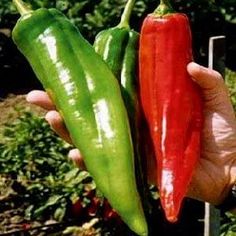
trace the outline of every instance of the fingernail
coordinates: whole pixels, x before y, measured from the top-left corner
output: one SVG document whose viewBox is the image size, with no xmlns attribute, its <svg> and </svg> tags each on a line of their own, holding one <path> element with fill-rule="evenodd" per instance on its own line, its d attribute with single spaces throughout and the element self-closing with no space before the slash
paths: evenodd
<svg viewBox="0 0 236 236">
<path fill-rule="evenodd" d="M 25 98 L 28 103 L 29 101 L 29 104 L 32 100 L 31 92 L 29 92 L 26 96 L 26 98 Z"/>
</svg>

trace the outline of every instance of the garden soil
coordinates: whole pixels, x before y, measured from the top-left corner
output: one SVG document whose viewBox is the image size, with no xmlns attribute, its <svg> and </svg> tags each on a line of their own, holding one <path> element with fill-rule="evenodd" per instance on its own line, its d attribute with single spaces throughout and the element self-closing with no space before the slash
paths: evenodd
<svg viewBox="0 0 236 236">
<path fill-rule="evenodd" d="M 7 98 L 3 99 L 0 100 L 0 130 L 4 124 L 13 121 L 17 118 L 19 114 L 19 110 L 25 110 L 30 111 L 37 114 L 44 116 L 45 112 L 46 111 L 42 109 L 37 106 L 30 104 L 26 101 L 26 95 L 17 95 L 10 94 Z"/>
</svg>

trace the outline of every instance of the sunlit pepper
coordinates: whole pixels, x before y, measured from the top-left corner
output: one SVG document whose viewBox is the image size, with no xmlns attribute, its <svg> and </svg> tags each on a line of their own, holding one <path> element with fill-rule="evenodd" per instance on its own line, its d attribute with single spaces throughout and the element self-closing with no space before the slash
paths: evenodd
<svg viewBox="0 0 236 236">
<path fill-rule="evenodd" d="M 157 165 L 157 183 L 160 193 L 161 203 L 165 211 L 166 216 L 169 221 L 176 221 L 184 197 L 191 179 L 192 174 L 200 153 L 200 137 L 202 125 L 202 104 L 200 91 L 187 72 L 187 65 L 192 59 L 192 54 L 191 33 L 187 16 L 183 14 L 174 12 L 167 0 L 162 0 L 160 4 L 156 10 L 145 18 L 141 29 L 140 42 L 139 66 L 140 70 L 140 89 L 142 105 L 148 124 L 155 150 Z"/>
<path fill-rule="evenodd" d="M 139 235 L 147 236 L 147 227 L 135 181 L 133 150 L 127 113 L 122 98 L 119 85 L 115 77 L 101 57 L 95 52 L 93 48 L 81 35 L 78 30 L 65 16 L 55 9 L 39 9 L 35 11 L 28 10 L 25 5 L 21 0 L 14 0 L 22 16 L 18 21 L 12 33 L 14 41 L 20 50 L 28 60 L 37 76 L 52 99 L 65 122 L 66 127 L 69 131 L 74 144 L 82 152 L 87 169 L 91 174 L 98 188 L 104 195 L 112 206 L 131 229 Z"/>
</svg>

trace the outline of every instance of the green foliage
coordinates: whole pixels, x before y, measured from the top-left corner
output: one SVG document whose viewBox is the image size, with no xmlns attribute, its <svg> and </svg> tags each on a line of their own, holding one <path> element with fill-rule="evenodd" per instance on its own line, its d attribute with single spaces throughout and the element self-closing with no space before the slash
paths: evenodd
<svg viewBox="0 0 236 236">
<path fill-rule="evenodd" d="M 225 221 L 221 226 L 221 232 L 220 236 L 235 236 L 236 234 L 236 216 L 233 214 L 228 212 L 224 215 L 226 215 L 226 217 L 224 221 Z"/>
<path fill-rule="evenodd" d="M 33 9 L 36 9 L 40 7 L 45 7 L 47 8 L 54 7 L 58 9 L 68 16 L 75 25 L 80 28 L 82 34 L 91 42 L 93 42 L 95 35 L 101 30 L 115 25 L 119 22 L 120 16 L 126 2 L 126 0 L 72 0 L 24 0 L 32 5 Z M 174 8 L 178 11 L 186 12 L 194 22 L 196 16 L 200 17 L 205 14 L 211 9 L 211 11 L 216 8 L 214 1 L 200 0 L 183 1 L 175 0 L 173 2 Z M 131 23 L 133 28 L 140 30 L 141 22 L 145 15 L 153 11 L 159 2 L 155 0 L 137 0 L 135 6 Z M 4 25 L 9 24 L 8 20 L 9 14 L 14 16 L 12 21 L 16 20 L 18 15 L 17 14 L 14 7 L 10 1 L 6 0 L 2 0 L 0 3 L 0 24 Z M 227 10 L 227 14 L 234 15 L 232 9 L 226 0 L 216 3 L 220 6 L 223 13 Z M 10 27 L 13 27 L 14 23 L 10 22 Z"/>
<path fill-rule="evenodd" d="M 95 36 L 102 30 L 114 26 L 119 22 L 126 0 L 69 0 L 24 0 L 31 4 L 34 10 L 40 7 L 55 7 L 61 11 L 77 26 L 84 37 L 91 43 L 93 43 Z M 210 36 L 221 35 L 225 33 L 225 22 L 224 15 L 228 14 L 230 18 L 234 19 L 234 9 L 232 12 L 232 6 L 228 4 L 226 0 L 219 1 L 215 0 L 210 1 L 206 0 L 193 0 L 189 1 L 176 0 L 172 1 L 174 10 L 185 13 L 190 17 L 193 39 L 194 54 L 195 60 L 201 64 L 206 65 L 207 61 L 208 41 Z M 156 8 L 158 4 L 158 0 L 137 0 L 132 14 L 131 21 L 131 27 L 140 32 L 141 25 L 145 16 Z M 4 9 L 0 15 L 0 24 L 2 27 L 13 28 L 14 25 L 19 16 L 12 6 L 11 1 L 9 2 L 5 0 L 0 5 L 0 9 Z"/>
<path fill-rule="evenodd" d="M 0 177 L 4 177 L 8 179 L 8 185 L 9 191 L 5 198 L 9 198 L 13 195 L 17 195 L 25 204 L 25 215 L 26 219 L 53 219 L 61 222 L 67 215 L 67 213 L 73 203 L 80 198 L 85 207 L 89 202 L 89 199 L 86 199 L 86 193 L 96 188 L 88 172 L 80 170 L 68 161 L 67 155 L 68 151 L 71 147 L 58 137 L 51 129 L 44 119 L 29 112 L 19 110 L 19 116 L 15 121 L 4 126 L 0 146 Z M 1 180 L 0 189 L 0 193 L 4 193 L 5 184 Z"/>
<path fill-rule="evenodd" d="M 0 5 L 0 20 L 2 20 L 2 19 L 5 15 L 13 13 L 15 11 L 15 7 L 13 5 L 11 1 L 7 0 L 1 0 Z"/>
<path fill-rule="evenodd" d="M 218 0 L 217 3 L 220 7 L 222 13 L 224 14 L 226 21 L 233 23 L 236 23 L 236 1 L 234 0 L 228 0 L 226 1 Z"/>
<path fill-rule="evenodd" d="M 231 101 L 235 111 L 236 113 L 236 72 L 230 71 L 232 70 L 227 69 L 226 72 L 225 80 L 226 84 L 229 89 L 229 90 Z"/>
<path fill-rule="evenodd" d="M 40 178 L 45 176 L 49 173 L 56 174 L 70 167 L 62 165 L 66 160 L 65 154 L 69 151 L 69 146 L 58 137 L 54 133 L 49 127 L 49 126 L 42 118 L 35 116 L 28 112 L 23 112 L 21 116 L 12 123 L 6 124 L 3 133 L 3 138 L 1 142 L 0 165 L 0 173 L 8 173 L 12 172 L 25 174 L 31 179 L 33 174 L 35 178 Z"/>
<path fill-rule="evenodd" d="M 96 0 L 92 1 L 86 0 L 50 0 L 24 0 L 28 3 L 35 9 L 42 7 L 50 8 L 52 7 L 56 8 L 61 11 L 78 27 L 79 27 L 82 34 L 92 41 L 95 36 L 100 30 L 110 26 L 114 26 L 114 23 L 118 23 L 121 12 L 124 8 L 125 0 Z M 5 0 L 2 2 L 0 2 L 0 23 L 6 24 L 4 17 L 6 17 L 10 14 L 17 16 L 17 13 L 11 1 Z"/>
</svg>

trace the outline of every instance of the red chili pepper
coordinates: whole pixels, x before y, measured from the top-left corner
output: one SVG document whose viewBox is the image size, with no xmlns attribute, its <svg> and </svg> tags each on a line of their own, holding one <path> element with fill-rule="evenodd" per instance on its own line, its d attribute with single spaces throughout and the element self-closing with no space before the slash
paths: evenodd
<svg viewBox="0 0 236 236">
<path fill-rule="evenodd" d="M 140 43 L 140 89 L 142 105 L 154 146 L 157 163 L 157 184 L 159 189 L 161 202 L 168 220 L 172 222 L 177 220 L 178 214 L 195 166 L 200 154 L 200 136 L 202 124 L 202 106 L 201 95 L 198 87 L 191 79 L 187 71 L 187 65 L 192 59 L 191 33 L 187 16 L 183 14 L 174 12 L 167 0 L 162 0 L 157 9 L 151 14 L 146 17 L 142 25 Z"/>
<path fill-rule="evenodd" d="M 31 227 L 31 225 L 27 223 L 23 223 L 22 226 L 23 231 L 28 231 Z"/>
<path fill-rule="evenodd" d="M 107 221 L 111 221 L 113 220 L 117 222 L 122 223 L 120 218 L 116 211 L 113 209 L 112 208 L 106 199 L 105 199 L 103 204 L 103 208 L 102 215 L 104 220 Z"/>
<path fill-rule="evenodd" d="M 89 216 L 96 216 L 97 212 L 98 212 L 101 205 L 101 199 L 97 197 L 94 196 L 91 200 L 90 205 L 88 207 L 87 212 Z"/>
<path fill-rule="evenodd" d="M 73 202 L 72 209 L 72 213 L 74 217 L 81 217 L 83 214 L 84 209 L 83 206 L 82 201 L 83 200 L 79 199 L 74 203 Z"/>
</svg>

